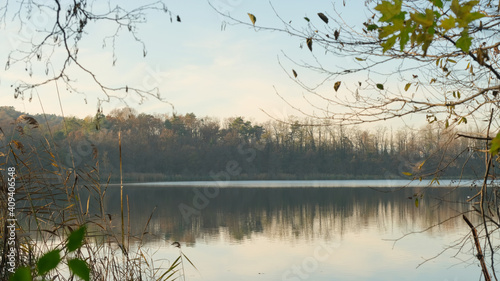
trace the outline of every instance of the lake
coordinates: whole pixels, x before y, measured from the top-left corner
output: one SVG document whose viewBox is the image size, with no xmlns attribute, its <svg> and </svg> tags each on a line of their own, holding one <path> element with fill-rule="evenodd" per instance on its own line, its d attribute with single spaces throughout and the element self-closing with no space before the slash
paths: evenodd
<svg viewBox="0 0 500 281">
<path fill-rule="evenodd" d="M 144 242 L 145 246 L 158 260 L 173 261 L 180 253 L 171 243 L 177 240 L 182 246 L 182 250 L 196 266 L 198 271 L 185 262 L 186 280 L 421 280 L 479 280 L 481 273 L 477 260 L 472 253 L 472 243 L 468 239 L 460 252 L 461 239 L 470 233 L 460 214 L 472 207 L 465 200 L 476 193 L 470 183 L 446 181 L 439 187 L 429 187 L 425 184 L 383 180 L 385 181 L 254 181 L 217 183 L 213 182 L 190 182 L 129 184 L 124 186 L 124 195 L 129 197 L 131 231 L 140 235 L 151 215 Z M 111 214 L 115 226 L 119 229 L 120 187 L 115 185 L 107 189 L 107 212 Z"/>
</svg>

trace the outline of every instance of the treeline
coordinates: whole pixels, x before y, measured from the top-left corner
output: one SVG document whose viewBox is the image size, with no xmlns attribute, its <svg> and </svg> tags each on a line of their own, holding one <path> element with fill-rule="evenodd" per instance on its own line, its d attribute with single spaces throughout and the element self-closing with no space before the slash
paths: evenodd
<svg viewBox="0 0 500 281">
<path fill-rule="evenodd" d="M 123 171 L 129 180 L 264 179 L 327 179 L 419 177 L 435 173 L 443 177 L 472 177 L 483 173 L 483 156 L 475 150 L 484 147 L 484 143 L 465 138 L 456 138 L 453 129 L 445 130 L 433 124 L 416 129 L 405 128 L 395 129 L 380 126 L 369 130 L 360 127 L 331 125 L 310 119 L 292 119 L 285 122 L 273 120 L 255 124 L 241 116 L 222 120 L 212 117 L 198 117 L 192 113 L 181 115 L 154 115 L 139 113 L 130 108 L 116 109 L 106 115 L 100 112 L 82 119 L 72 117 L 64 119 L 54 115 L 39 115 L 29 116 L 17 111 L 12 107 L 0 107 L 0 126 L 4 133 L 3 142 L 17 140 L 25 150 L 38 148 L 46 151 L 48 142 L 53 144 L 52 149 L 61 163 L 67 167 L 81 169 L 91 167 L 96 168 L 103 179 L 110 174 L 114 180 L 119 176 L 119 158 L 118 139 L 121 134 Z"/>
</svg>

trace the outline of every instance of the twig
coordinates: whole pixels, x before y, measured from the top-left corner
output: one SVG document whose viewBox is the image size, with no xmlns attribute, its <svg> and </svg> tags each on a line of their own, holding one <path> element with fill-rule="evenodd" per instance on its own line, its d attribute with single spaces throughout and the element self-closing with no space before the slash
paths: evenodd
<svg viewBox="0 0 500 281">
<path fill-rule="evenodd" d="M 486 281 L 491 281 L 491 278 L 488 271 L 484 258 L 479 240 L 476 229 L 464 214 L 463 216 L 464 221 L 468 224 L 468 225 L 471 229 L 475 244 L 478 254 L 475 256 L 479 259 L 485 280 Z"/>
</svg>

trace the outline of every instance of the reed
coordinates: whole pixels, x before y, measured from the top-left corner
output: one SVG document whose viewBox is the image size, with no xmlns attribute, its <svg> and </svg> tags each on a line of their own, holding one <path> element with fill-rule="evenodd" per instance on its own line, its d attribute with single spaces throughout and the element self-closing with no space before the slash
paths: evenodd
<svg viewBox="0 0 500 281">
<path fill-rule="evenodd" d="M 3 174 L 0 180 L 2 191 L 0 198 L 0 206 L 6 206 L 8 202 L 8 182 L 5 173 L 8 167 L 16 167 L 16 198 L 15 218 L 17 219 L 15 233 L 15 268 L 31 268 L 31 278 L 41 277 L 46 280 L 74 280 L 73 273 L 59 266 L 47 272 L 37 271 L 37 265 L 42 257 L 55 249 L 67 249 L 68 236 L 85 225 L 86 235 L 80 248 L 71 253 L 71 258 L 78 258 L 86 263 L 90 271 L 91 280 L 170 280 L 176 278 L 180 273 L 181 266 L 172 267 L 176 262 L 160 262 L 154 258 L 154 252 L 144 246 L 143 240 L 147 234 L 147 229 L 153 213 L 145 224 L 142 232 L 133 236 L 131 232 L 129 198 L 127 197 L 126 207 L 128 223 L 126 229 L 124 218 L 123 183 L 121 179 L 121 231 L 117 231 L 112 219 L 112 215 L 106 213 L 106 193 L 111 176 L 109 174 L 102 183 L 96 150 L 93 157 L 95 164 L 78 169 L 73 164 L 69 167 L 64 166 L 50 133 L 40 138 L 21 133 L 26 126 L 33 130 L 40 130 L 38 122 L 30 117 L 20 117 L 7 134 L 0 127 L 0 164 Z M 0 211 L 0 280 L 9 280 L 8 259 L 9 215 L 6 208 L 2 207 Z M 120 167 L 122 163 L 121 153 L 121 136 L 119 135 Z M 70 259 L 62 258 L 60 263 L 67 264 Z M 43 136 L 42 132 L 37 136 Z"/>
</svg>

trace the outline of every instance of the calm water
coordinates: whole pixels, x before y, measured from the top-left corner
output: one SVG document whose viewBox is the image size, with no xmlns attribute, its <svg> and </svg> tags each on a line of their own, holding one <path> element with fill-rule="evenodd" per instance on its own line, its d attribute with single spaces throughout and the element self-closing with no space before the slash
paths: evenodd
<svg viewBox="0 0 500 281">
<path fill-rule="evenodd" d="M 418 232 L 444 221 L 471 207 L 464 200 L 475 192 L 470 187 L 452 188 L 428 188 L 423 185 L 403 187 L 406 183 L 394 181 L 390 184 L 378 181 L 344 182 L 346 187 L 339 183 L 317 181 L 299 182 L 241 182 L 217 188 L 214 182 L 153 184 L 137 184 L 124 186 L 124 194 L 129 196 L 132 231 L 140 234 L 154 209 L 152 218 L 147 229 L 146 247 L 159 259 L 174 260 L 178 254 L 178 249 L 170 245 L 174 241 L 180 242 L 183 251 L 197 267 L 199 272 L 188 266 L 186 270 L 187 280 L 412 280 L 479 280 L 480 268 L 471 254 L 458 254 L 457 246 L 416 268 L 424 261 L 437 255 L 468 233 L 468 229 L 461 218 L 449 220 L 424 232 L 411 234 L 396 242 L 394 240 L 412 232 Z M 108 188 L 108 212 L 112 214 L 116 224 L 119 220 L 119 187 L 112 186 Z M 472 244 L 467 243 L 461 251 L 470 253 Z M 415 203 L 414 195 L 419 195 L 418 208 Z"/>
</svg>

